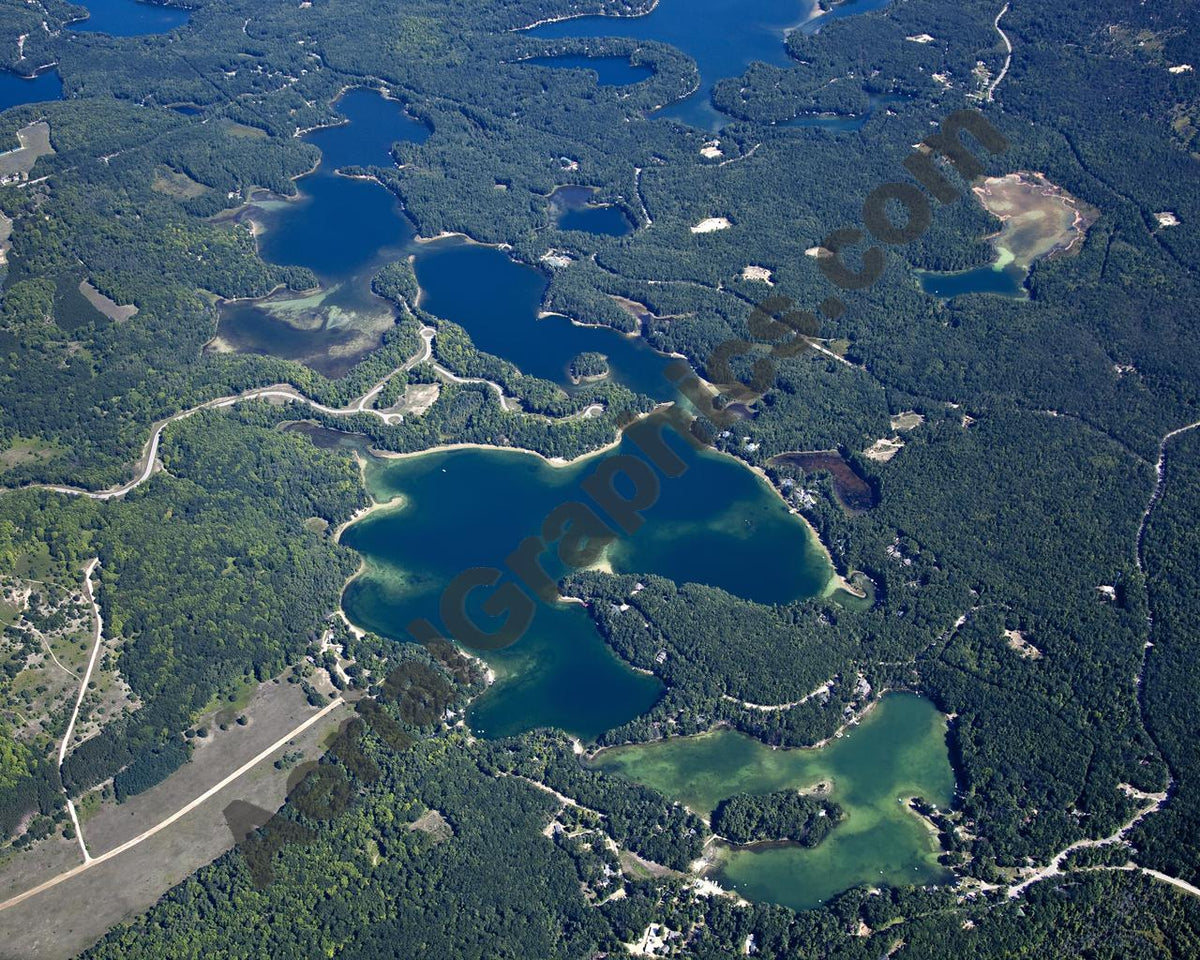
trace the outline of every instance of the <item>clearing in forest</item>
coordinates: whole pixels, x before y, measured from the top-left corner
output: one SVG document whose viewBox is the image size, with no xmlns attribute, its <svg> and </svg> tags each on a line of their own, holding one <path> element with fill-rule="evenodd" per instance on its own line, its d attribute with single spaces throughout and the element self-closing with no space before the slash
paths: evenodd
<svg viewBox="0 0 1200 960">
<path fill-rule="evenodd" d="M 50 125 L 44 121 L 37 121 L 17 131 L 17 137 L 20 144 L 18 148 L 0 154 L 0 183 L 8 183 L 26 178 L 40 157 L 55 153 L 50 141 Z"/>
</svg>

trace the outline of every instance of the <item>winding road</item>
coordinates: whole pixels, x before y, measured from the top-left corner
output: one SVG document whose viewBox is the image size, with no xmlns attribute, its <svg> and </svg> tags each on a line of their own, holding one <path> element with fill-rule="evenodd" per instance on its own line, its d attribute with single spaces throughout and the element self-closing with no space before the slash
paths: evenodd
<svg viewBox="0 0 1200 960">
<path fill-rule="evenodd" d="M 1010 8 L 1010 3 L 1007 1 L 995 18 L 994 26 L 1004 43 L 1007 50 L 1005 62 L 999 74 L 989 86 L 986 95 L 986 102 L 992 102 L 994 92 L 1005 77 L 1011 66 L 1013 47 L 1009 38 L 999 26 L 1000 21 Z"/>
<path fill-rule="evenodd" d="M 1174 430 L 1164 435 L 1159 444 L 1159 456 L 1155 466 L 1157 482 L 1150 500 L 1143 514 L 1136 537 L 1135 546 L 1135 561 L 1140 572 L 1144 573 L 1142 550 L 1145 531 L 1150 517 L 1162 494 L 1165 484 L 1165 474 L 1166 452 L 1169 442 L 1176 437 L 1195 429 L 1200 428 L 1200 420 Z"/>
<path fill-rule="evenodd" d="M 121 498 L 147 481 L 153 473 L 163 431 L 170 425 L 205 410 L 226 408 L 240 403 L 261 400 L 281 400 L 305 404 L 317 411 L 334 416 L 349 416 L 364 414 L 377 417 L 390 427 L 404 420 L 403 414 L 381 411 L 368 406 L 397 372 L 410 370 L 415 366 L 432 358 L 432 347 L 435 331 L 432 327 L 422 327 L 419 334 L 423 342 L 420 350 L 400 367 L 389 373 L 348 406 L 337 408 L 328 406 L 308 397 L 290 384 L 282 383 L 260 388 L 254 388 L 235 395 L 216 398 L 179 412 L 152 425 L 151 434 L 135 468 L 136 476 L 125 484 L 99 491 L 92 491 L 68 485 L 34 484 L 22 489 L 42 489 L 66 495 L 108 500 Z M 452 382 L 485 384 L 497 393 L 502 410 L 512 413 L 521 412 L 519 401 L 506 395 L 498 384 L 484 379 L 459 377 L 435 362 L 434 369 L 439 375 Z M 591 418 L 603 412 L 603 404 L 594 404 L 560 419 L 564 421 Z"/>
<path fill-rule="evenodd" d="M 1011 899 L 1018 898 L 1029 887 L 1036 883 L 1062 873 L 1062 864 L 1072 852 L 1082 849 L 1100 847 L 1122 842 L 1127 834 L 1146 817 L 1162 808 L 1167 799 L 1167 792 L 1154 795 L 1139 795 L 1140 798 L 1154 801 L 1144 807 L 1132 818 L 1112 834 L 1106 837 L 1094 840 L 1086 839 L 1077 841 L 1057 853 L 1046 866 L 1033 869 L 1021 880 L 1007 889 L 1007 896 Z"/>
<path fill-rule="evenodd" d="M 1078 849 L 1108 845 L 1121 841 L 1144 818 L 1162 809 L 1169 800 L 1173 784 L 1168 784 L 1167 789 L 1159 794 L 1144 794 L 1127 787 L 1127 792 L 1144 800 L 1154 800 L 1152 804 L 1144 808 L 1131 820 L 1111 835 L 1102 839 L 1077 841 L 1058 853 L 1043 867 L 1035 868 L 1006 891 L 1009 898 L 1017 898 L 1032 884 L 1062 873 L 1062 864 L 1070 853 Z M 1200 420 L 1167 432 L 1160 440 L 1158 461 L 1155 466 L 1156 484 L 1140 522 L 1135 539 L 1135 560 L 1138 570 L 1144 574 L 1143 545 L 1145 532 L 1150 518 L 1163 493 L 1166 480 L 1166 458 L 1168 445 L 1172 439 L 1200 427 Z M 1200 897 L 1200 889 L 1185 881 L 1146 867 L 1134 865 L 1127 868 L 1105 868 L 1110 869 L 1135 869 L 1192 895 Z M 1148 659 L 1153 644 L 1146 642 L 1141 666 L 1134 680 L 1139 710 L 1143 710 L 1141 692 Z M 1147 618 L 1147 633 L 1152 634 L 1154 626 L 1153 609 L 1148 607 Z M 1149 729 L 1143 714 L 1142 719 L 1143 726 Z"/>
<path fill-rule="evenodd" d="M 345 408 L 332 408 L 309 398 L 289 384 L 278 384 L 263 388 L 255 388 L 239 394 L 210 400 L 156 422 L 152 426 L 151 435 L 138 462 L 134 479 L 125 484 L 102 491 L 90 491 L 73 486 L 46 484 L 31 485 L 36 489 L 44 489 L 63 494 L 105 500 L 121 498 L 148 480 L 153 473 L 163 431 L 171 424 L 187 418 L 203 410 L 224 408 L 243 402 L 265 399 L 280 399 L 303 403 L 319 411 L 333 415 L 346 416 L 362 413 L 379 417 L 386 424 L 391 425 L 402 420 L 402 415 L 385 413 L 367 406 L 398 371 L 410 369 L 417 364 L 429 360 L 432 355 L 433 328 L 423 326 L 419 332 L 423 342 L 420 350 L 400 367 L 386 375 L 361 397 Z"/>
</svg>

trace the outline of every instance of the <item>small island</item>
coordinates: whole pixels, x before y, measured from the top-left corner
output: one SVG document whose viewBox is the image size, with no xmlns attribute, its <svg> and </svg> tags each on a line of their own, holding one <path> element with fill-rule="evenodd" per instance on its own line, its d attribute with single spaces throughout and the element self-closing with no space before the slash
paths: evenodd
<svg viewBox="0 0 1200 960">
<path fill-rule="evenodd" d="M 843 809 L 837 804 L 817 796 L 785 790 L 762 795 L 738 794 L 721 802 L 713 813 L 711 825 L 713 831 L 733 844 L 742 845 L 761 842 L 791 841 L 807 847 L 813 847 L 820 843 L 844 817 Z"/>
<path fill-rule="evenodd" d="M 576 356 L 569 365 L 569 375 L 571 382 L 577 385 L 586 382 L 592 382 L 605 379 L 609 374 L 608 358 L 604 354 L 597 352 L 583 352 Z"/>
</svg>

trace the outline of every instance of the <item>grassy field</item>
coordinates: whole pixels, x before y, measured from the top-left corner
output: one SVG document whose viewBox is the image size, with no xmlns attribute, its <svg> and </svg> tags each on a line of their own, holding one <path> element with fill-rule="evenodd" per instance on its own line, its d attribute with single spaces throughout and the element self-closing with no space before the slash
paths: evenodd
<svg viewBox="0 0 1200 960">
<path fill-rule="evenodd" d="M 20 145 L 17 149 L 0 154 L 0 179 L 13 176 L 24 177 L 29 175 L 39 157 L 55 153 L 50 141 L 50 125 L 44 121 L 37 121 L 16 132 Z"/>
<path fill-rule="evenodd" d="M 224 811 L 237 800 L 274 812 L 284 801 L 290 769 L 277 770 L 269 757 L 174 824 L 130 850 L 0 913 L 0 957 L 50 959 L 73 957 L 120 920 L 145 910 L 170 888 L 232 847 L 235 841 Z M 158 786 L 122 804 L 103 803 L 88 817 L 83 829 L 91 855 L 97 856 L 165 819 L 314 713 L 297 685 L 269 682 L 257 689 L 245 707 L 248 724 L 219 731 L 214 713 L 200 722 L 209 724 L 210 736 L 195 752 L 194 759 Z M 80 863 L 78 845 L 60 839 L 41 844 L 0 866 L 0 900 Z M 349 712 L 344 706 L 332 712 L 278 752 L 300 751 L 309 759 L 319 756 L 324 741 Z"/>
<path fill-rule="evenodd" d="M 200 196 L 207 192 L 209 188 L 193 179 L 186 174 L 161 165 L 156 169 L 152 189 L 162 194 L 178 199 L 188 199 Z"/>
<path fill-rule="evenodd" d="M 137 314 L 138 308 L 133 305 L 120 305 L 102 293 L 86 279 L 80 282 L 79 291 L 87 300 L 90 304 L 111 320 L 115 322 L 123 322 Z"/>
<path fill-rule="evenodd" d="M 19 466 L 34 463 L 45 463 L 62 454 L 63 448 L 53 443 L 36 438 L 15 437 L 6 449 L 0 451 L 0 474 Z"/>
</svg>

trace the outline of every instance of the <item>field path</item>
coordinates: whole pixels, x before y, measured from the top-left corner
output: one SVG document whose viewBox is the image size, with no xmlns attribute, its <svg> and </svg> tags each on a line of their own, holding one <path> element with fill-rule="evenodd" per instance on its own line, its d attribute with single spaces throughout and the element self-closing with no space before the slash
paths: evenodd
<svg viewBox="0 0 1200 960">
<path fill-rule="evenodd" d="M 290 741 L 346 702 L 339 697 L 301 723 L 214 785 L 166 818 L 135 837 L 98 856 L 89 858 L 85 862 L 7 900 L 0 903 L 0 912 L 21 903 L 133 848 L 175 823 L 274 753 L 286 746 Z"/>
<path fill-rule="evenodd" d="M 94 558 L 84 570 L 84 589 L 86 597 L 92 607 L 95 624 L 95 628 L 92 649 L 87 666 L 80 683 L 79 693 L 60 746 L 57 762 L 60 773 L 64 761 L 67 749 L 72 737 L 84 697 L 85 697 L 102 643 L 103 633 L 103 622 L 100 609 L 96 601 L 92 583 L 92 576 L 99 563 L 99 558 Z M 87 849 L 76 809 L 65 785 L 61 787 L 66 799 L 66 804 L 81 850 L 85 865 L 93 860 Z"/>
</svg>

